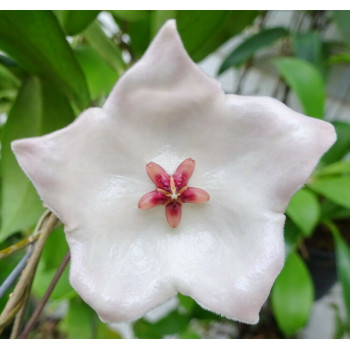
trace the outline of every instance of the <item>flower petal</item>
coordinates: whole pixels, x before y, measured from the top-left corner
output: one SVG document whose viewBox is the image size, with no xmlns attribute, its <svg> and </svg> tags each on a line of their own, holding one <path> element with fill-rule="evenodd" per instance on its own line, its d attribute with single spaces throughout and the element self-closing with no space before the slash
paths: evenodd
<svg viewBox="0 0 350 350">
<path fill-rule="evenodd" d="M 179 224 L 181 220 L 182 212 L 182 205 L 177 202 L 178 201 L 174 201 L 166 205 L 165 209 L 166 213 L 166 218 L 168 223 L 172 228 L 176 228 Z"/>
<path fill-rule="evenodd" d="M 192 175 L 195 168 L 195 162 L 193 159 L 189 158 L 182 162 L 176 170 L 173 176 L 174 178 L 175 184 L 178 189 L 180 189 L 187 185 L 188 181 Z"/>
<path fill-rule="evenodd" d="M 201 189 L 192 187 L 188 187 L 181 195 L 181 201 L 185 203 L 202 203 L 207 202 L 210 198 L 209 194 L 205 191 Z"/>
<path fill-rule="evenodd" d="M 169 201 L 169 198 L 165 195 L 156 190 L 146 194 L 139 200 L 138 205 L 139 209 L 149 209 L 154 207 L 157 206 L 165 204 L 168 199 Z"/>
<path fill-rule="evenodd" d="M 146 165 L 146 171 L 150 178 L 156 186 L 158 188 L 160 188 L 169 191 L 170 189 L 170 177 L 164 169 L 159 165 L 153 162 L 151 162 Z"/>
</svg>

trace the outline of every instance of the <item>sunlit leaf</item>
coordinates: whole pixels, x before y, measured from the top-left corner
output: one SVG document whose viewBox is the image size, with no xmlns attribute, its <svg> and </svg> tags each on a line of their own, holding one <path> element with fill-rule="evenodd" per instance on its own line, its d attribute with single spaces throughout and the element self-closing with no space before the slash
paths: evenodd
<svg viewBox="0 0 350 350">
<path fill-rule="evenodd" d="M 80 47 L 75 49 L 75 53 L 78 60 L 83 70 L 86 77 L 91 97 L 93 101 L 98 101 L 99 98 L 102 97 L 106 98 L 115 84 L 119 77 L 119 76 L 101 57 L 94 49 L 88 46 Z"/>
<path fill-rule="evenodd" d="M 19 93 L 16 101 L 8 117 L 2 138 L 1 158 L 2 184 L 1 212 L 2 216 L 2 224 L 0 240 L 4 239 L 9 235 L 19 230 L 24 230 L 35 224 L 42 213 L 44 209 L 40 200 L 32 184 L 20 168 L 15 158 L 10 146 L 11 141 L 21 138 L 41 135 L 63 127 L 73 120 L 74 115 L 70 106 L 66 98 L 45 83 L 40 82 L 38 78 L 33 77 L 25 82 Z"/>
<path fill-rule="evenodd" d="M 306 189 L 301 189 L 291 199 L 286 211 L 287 214 L 303 233 L 306 236 L 310 236 L 317 224 L 320 218 L 320 214 L 321 210 L 320 205 L 317 198 L 313 193 Z"/>
<path fill-rule="evenodd" d="M 70 98 L 82 109 L 89 105 L 89 95 L 84 75 L 67 41 L 55 15 L 50 11 L 0 11 L 0 49 L 6 52 L 16 60 L 29 72 L 39 76 L 52 84 L 60 91 Z"/>
<path fill-rule="evenodd" d="M 280 27 L 270 28 L 262 30 L 246 39 L 231 52 L 224 60 L 222 64 L 219 69 L 218 74 L 220 74 L 224 72 L 228 69 L 232 67 L 238 67 L 258 51 L 261 49 L 270 45 L 277 41 L 279 39 L 288 35 L 288 31 L 284 28 Z"/>
<path fill-rule="evenodd" d="M 83 33 L 86 39 L 89 43 L 104 60 L 120 75 L 124 72 L 126 66 L 122 58 L 121 50 L 112 42 L 110 38 L 108 38 L 100 26 L 99 22 L 97 20 L 91 24 Z"/>
<path fill-rule="evenodd" d="M 318 118 L 322 118 L 324 114 L 325 99 L 326 99 L 325 85 L 321 75 L 317 69 L 313 65 L 306 61 L 296 58 L 289 57 L 287 58 L 281 58 L 274 60 L 274 63 L 282 77 L 284 78 L 286 82 L 298 97 L 302 105 L 306 115 Z"/>
<path fill-rule="evenodd" d="M 312 281 L 309 273 L 304 263 L 298 254 L 292 252 L 288 256 L 283 269 L 276 281 L 272 290 L 271 299 L 273 312 L 279 327 L 284 334 L 289 337 L 296 333 L 301 328 L 305 325 L 309 317 L 313 300 L 314 290 Z"/>
<path fill-rule="evenodd" d="M 328 178 L 324 178 L 316 179 L 311 183 L 307 185 L 311 188 L 315 192 L 325 197 L 343 207 L 350 209 L 350 177 L 332 177 Z"/>
</svg>

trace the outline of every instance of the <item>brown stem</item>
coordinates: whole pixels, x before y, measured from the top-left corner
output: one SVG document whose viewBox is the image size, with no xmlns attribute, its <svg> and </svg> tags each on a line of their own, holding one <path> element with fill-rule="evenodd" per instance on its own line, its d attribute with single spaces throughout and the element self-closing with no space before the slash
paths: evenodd
<svg viewBox="0 0 350 350">
<path fill-rule="evenodd" d="M 50 233 L 55 227 L 58 220 L 56 216 L 48 210 L 41 219 L 35 231 L 40 231 L 41 233 L 32 254 L 28 260 L 27 264 L 22 273 L 18 282 L 5 307 L 0 316 L 0 334 L 4 328 L 16 315 L 22 307 L 25 300 L 26 289 L 31 286 L 39 259 L 45 243 Z"/>
<path fill-rule="evenodd" d="M 70 259 L 70 252 L 68 251 L 65 256 L 58 269 L 45 294 L 39 303 L 27 324 L 19 337 L 19 339 L 25 339 L 34 326 L 43 309 L 47 302 L 57 283 L 62 274 Z"/>
</svg>

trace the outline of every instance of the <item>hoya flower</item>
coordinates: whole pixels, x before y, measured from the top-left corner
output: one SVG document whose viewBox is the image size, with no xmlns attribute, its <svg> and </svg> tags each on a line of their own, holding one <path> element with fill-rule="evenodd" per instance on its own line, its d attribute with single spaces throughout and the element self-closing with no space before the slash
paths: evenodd
<svg viewBox="0 0 350 350">
<path fill-rule="evenodd" d="M 103 107 L 87 109 L 68 127 L 44 136 L 15 141 L 12 146 L 21 167 L 32 181 L 45 205 L 55 213 L 65 225 L 66 236 L 71 252 L 70 282 L 86 302 L 92 306 L 104 322 L 117 322 L 136 319 L 180 292 L 193 298 L 203 307 L 228 318 L 248 323 L 257 323 L 260 309 L 284 263 L 283 229 L 285 220 L 284 211 L 292 195 L 305 183 L 321 156 L 335 141 L 335 131 L 329 123 L 298 114 L 273 98 L 226 95 L 217 82 L 206 75 L 191 61 L 182 44 L 174 21 L 169 21 L 162 28 L 142 58 L 118 82 Z"/>
</svg>

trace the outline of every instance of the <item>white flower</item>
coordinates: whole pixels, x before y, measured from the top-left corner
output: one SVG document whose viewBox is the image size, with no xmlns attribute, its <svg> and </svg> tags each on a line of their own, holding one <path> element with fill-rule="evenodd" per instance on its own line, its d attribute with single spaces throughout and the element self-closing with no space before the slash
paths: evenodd
<svg viewBox="0 0 350 350">
<path fill-rule="evenodd" d="M 193 298 L 205 308 L 229 318 L 252 324 L 258 321 L 260 308 L 267 298 L 273 283 L 284 263 L 283 229 L 285 218 L 283 213 L 292 195 L 305 183 L 321 156 L 335 141 L 335 131 L 330 123 L 300 115 L 272 98 L 225 95 L 217 82 L 205 75 L 190 59 L 184 49 L 173 21 L 167 21 L 141 60 L 120 79 L 102 108 L 90 108 L 68 127 L 47 135 L 13 142 L 13 149 L 20 165 L 34 184 L 43 201 L 63 222 L 72 257 L 70 279 L 72 285 L 87 303 L 91 305 L 105 322 L 118 322 L 139 318 L 149 310 L 180 292 Z M 154 165 L 160 175 L 169 177 L 182 162 L 193 171 L 190 158 L 197 162 L 189 184 L 202 189 L 202 204 L 183 204 L 182 219 L 166 222 L 162 205 L 145 211 L 137 207 L 147 208 L 147 198 L 140 199 L 144 194 L 156 190 L 145 171 L 146 164 Z M 178 202 L 178 189 L 167 191 L 171 202 Z M 149 165 L 146 170 L 156 184 L 158 180 L 153 177 Z"/>
</svg>

